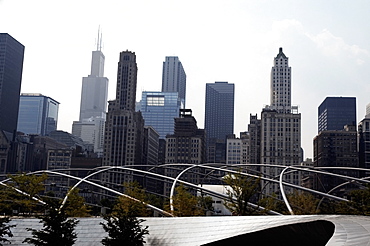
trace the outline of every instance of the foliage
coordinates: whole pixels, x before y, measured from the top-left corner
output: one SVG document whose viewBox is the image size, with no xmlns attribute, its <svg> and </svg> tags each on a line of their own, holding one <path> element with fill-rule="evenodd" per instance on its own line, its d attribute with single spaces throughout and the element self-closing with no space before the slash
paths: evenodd
<svg viewBox="0 0 370 246">
<path fill-rule="evenodd" d="M 200 208 L 199 204 L 199 200 L 189 192 L 185 188 L 182 184 L 175 188 L 175 195 L 173 196 L 173 200 L 172 204 L 174 209 L 173 214 L 175 216 L 181 217 L 188 216 L 199 216 L 204 214 L 202 208 Z"/>
<path fill-rule="evenodd" d="M 230 187 L 227 191 L 228 198 L 226 199 L 224 204 L 227 209 L 234 215 L 250 215 L 259 214 L 258 208 L 253 208 L 247 204 L 254 198 L 257 202 L 260 189 L 260 178 L 257 178 L 246 176 L 239 172 L 235 174 L 229 174 L 224 177 L 224 183 Z"/>
<path fill-rule="evenodd" d="M 294 214 L 298 215 L 309 214 L 316 214 L 319 212 L 317 211 L 316 211 L 319 200 L 315 198 L 312 194 L 305 192 L 299 191 L 301 192 L 296 191 L 292 193 L 287 195 L 287 198 L 293 210 Z"/>
<path fill-rule="evenodd" d="M 22 242 L 24 242 L 38 246 L 44 246 L 48 245 L 59 246 L 69 246 L 74 244 L 76 240 L 77 236 L 74 229 L 78 222 L 78 220 L 74 219 L 68 219 L 64 209 L 60 210 L 58 209 L 60 204 L 57 202 L 52 203 L 50 202 L 47 207 L 48 209 L 48 214 L 42 217 L 40 223 L 43 223 L 43 228 L 40 230 L 36 230 L 31 228 L 27 228 L 27 231 L 32 231 L 32 238 L 27 238 Z"/>
<path fill-rule="evenodd" d="M 261 212 L 263 213 L 267 213 L 269 211 L 274 211 L 283 214 L 289 214 L 289 212 L 285 204 L 282 200 L 278 199 L 276 194 L 275 193 L 270 196 L 263 197 L 259 202 L 259 205 L 265 208 L 265 210 Z"/>
<path fill-rule="evenodd" d="M 9 241 L 8 239 L 3 236 L 12 237 L 13 237 L 13 235 L 10 229 L 11 228 L 16 226 L 14 225 L 8 225 L 8 224 L 10 221 L 9 217 L 3 217 L 1 218 L 0 219 L 0 245 L 3 245 L 3 243 L 8 243 Z"/>
<path fill-rule="evenodd" d="M 85 217 L 89 216 L 90 211 L 88 207 L 85 203 L 85 199 L 81 196 L 79 194 L 79 190 L 80 189 L 76 188 L 68 191 L 68 197 L 67 201 L 65 205 L 65 211 L 67 216 L 70 217 Z"/>
<path fill-rule="evenodd" d="M 40 198 L 40 193 L 44 190 L 44 186 L 43 182 L 47 179 L 47 174 L 42 174 L 41 176 L 33 175 L 27 175 L 24 173 L 20 174 L 14 175 L 7 175 L 10 180 L 8 187 L 2 187 L 0 192 L 0 196 L 1 200 L 0 205 L 1 212 L 8 212 L 13 209 L 17 209 L 18 210 L 23 209 L 22 213 L 23 212 L 28 214 L 35 211 L 36 205 L 39 203 L 32 197 Z M 21 190 L 24 194 L 19 193 L 15 189 Z"/>
<path fill-rule="evenodd" d="M 130 182 L 124 184 L 125 190 L 125 194 L 140 201 L 136 201 L 124 196 L 120 196 L 117 200 L 115 205 L 114 205 L 112 214 L 115 216 L 142 217 L 148 216 L 149 213 L 147 209 L 146 202 L 146 198 L 145 189 L 141 188 L 138 182 Z"/>
<path fill-rule="evenodd" d="M 198 203 L 200 208 L 203 210 L 202 215 L 207 215 L 207 211 L 214 212 L 213 201 L 212 197 L 208 196 L 199 196 L 198 199 Z"/>
<path fill-rule="evenodd" d="M 103 245 L 109 246 L 124 245 L 140 246 L 145 243 L 144 238 L 145 234 L 149 234 L 148 229 L 148 225 L 144 228 L 140 225 L 144 220 L 133 217 L 120 215 L 119 217 L 109 216 L 104 217 L 107 223 L 100 223 L 108 234 L 108 237 L 106 237 L 101 241 Z"/>
<path fill-rule="evenodd" d="M 348 205 L 352 208 L 353 208 L 355 214 L 360 215 L 366 215 L 366 216 L 370 215 L 370 185 L 366 185 L 368 186 L 364 189 L 351 191 L 350 194 L 351 200 Z"/>
</svg>

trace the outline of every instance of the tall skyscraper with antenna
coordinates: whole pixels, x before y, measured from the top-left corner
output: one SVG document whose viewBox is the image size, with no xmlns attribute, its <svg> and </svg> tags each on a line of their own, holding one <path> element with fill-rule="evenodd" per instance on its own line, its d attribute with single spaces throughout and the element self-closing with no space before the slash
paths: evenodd
<svg viewBox="0 0 370 246">
<path fill-rule="evenodd" d="M 108 78 L 104 77 L 104 65 L 105 57 L 101 50 L 102 46 L 102 35 L 99 29 L 96 50 L 92 52 L 91 71 L 89 77 L 83 77 L 82 82 L 81 99 L 79 121 L 73 121 L 72 134 L 80 137 L 85 143 L 89 145 L 92 150 L 99 155 L 102 155 L 104 140 L 104 124 L 106 117 L 108 86 Z"/>
</svg>

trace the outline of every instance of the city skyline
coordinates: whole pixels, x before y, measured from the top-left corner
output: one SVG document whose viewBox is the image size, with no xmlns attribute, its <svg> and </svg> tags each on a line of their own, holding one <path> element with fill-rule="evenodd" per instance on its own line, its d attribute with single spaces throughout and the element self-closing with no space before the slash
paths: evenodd
<svg viewBox="0 0 370 246">
<path fill-rule="evenodd" d="M 103 51 L 106 57 L 105 76 L 110 79 L 108 99 L 114 99 L 117 69 L 116 64 L 120 52 L 127 49 L 137 53 L 138 73 L 137 102 L 143 91 L 160 91 L 164 56 L 178 56 L 186 69 L 187 77 L 186 106 L 191 109 L 201 129 L 204 125 L 205 84 L 217 81 L 228 81 L 235 84 L 235 134 L 246 130 L 250 114 L 260 114 L 261 110 L 269 101 L 269 79 L 272 62 L 271 57 L 275 56 L 278 48 L 282 46 L 293 68 L 292 105 L 298 105 L 302 118 L 302 146 L 306 157 L 312 157 L 313 139 L 317 132 L 317 108 L 327 96 L 351 96 L 357 98 L 357 124 L 364 116 L 370 90 L 369 80 L 370 72 L 367 68 L 370 61 L 370 38 L 365 25 L 370 19 L 367 14 L 370 9 L 370 3 L 362 1 L 305 1 L 301 2 L 281 1 L 262 2 L 248 1 L 229 2 L 225 1 L 211 1 L 175 3 L 168 1 L 153 3 L 149 1 L 124 3 L 104 4 L 96 1 L 52 3 L 45 1 L 36 2 L 0 0 L 0 31 L 8 33 L 26 46 L 21 93 L 41 93 L 49 96 L 60 102 L 58 129 L 71 132 L 72 121 L 78 119 L 81 77 L 90 71 L 91 50 L 97 46 L 94 42 L 99 24 L 103 34 Z M 126 31 L 121 32 L 116 26 L 123 24 Z M 62 13 L 68 13 L 68 20 L 62 17 Z M 18 21 L 7 21 L 16 17 Z M 177 19 L 173 23 L 168 20 Z"/>
</svg>

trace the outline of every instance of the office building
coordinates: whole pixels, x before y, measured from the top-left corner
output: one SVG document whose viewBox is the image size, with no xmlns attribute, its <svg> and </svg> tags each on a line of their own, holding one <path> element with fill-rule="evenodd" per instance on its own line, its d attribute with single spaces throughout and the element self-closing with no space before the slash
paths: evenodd
<svg viewBox="0 0 370 246">
<path fill-rule="evenodd" d="M 274 59 L 274 66 L 271 70 L 270 89 L 270 108 L 274 109 L 279 113 L 291 113 L 291 91 L 292 87 L 291 86 L 291 68 L 288 64 L 288 57 L 283 53 L 283 49 L 279 47 L 279 53 Z"/>
<path fill-rule="evenodd" d="M 104 67 L 105 57 L 101 50 L 101 36 L 98 35 L 98 40 L 96 50 L 92 51 L 91 72 L 87 77 L 83 77 L 82 82 L 80 112 L 79 121 L 74 121 L 72 127 L 72 134 L 73 134 L 81 138 L 90 149 L 99 157 L 103 156 L 104 133 L 104 125 L 106 117 L 108 86 L 108 78 L 104 77 Z"/>
<path fill-rule="evenodd" d="M 19 102 L 23 65 L 24 51 L 24 46 L 10 35 L 6 33 L 0 33 L 0 130 L 3 130 L 11 134 L 15 133 L 17 129 Z"/>
<path fill-rule="evenodd" d="M 234 84 L 230 84 L 227 82 L 216 82 L 214 83 L 207 83 L 206 86 L 205 117 L 205 128 L 207 139 L 208 162 L 225 163 L 226 155 L 226 137 L 233 134 L 234 126 Z"/>
<path fill-rule="evenodd" d="M 173 163 L 174 164 L 182 163 L 189 164 L 201 164 L 205 163 L 205 133 L 204 129 L 199 129 L 197 126 L 197 121 L 192 115 L 192 111 L 189 109 L 181 109 L 179 117 L 175 118 L 175 130 L 173 135 L 166 135 L 166 154 L 165 163 L 169 164 Z M 197 168 L 193 170 L 196 173 L 188 172 L 182 176 L 181 179 L 187 181 L 197 184 L 200 182 L 201 175 L 199 175 L 203 171 Z M 165 175 L 176 177 L 186 166 L 176 166 L 176 168 L 171 168 L 165 169 Z M 166 182 L 164 185 L 164 194 L 168 195 L 172 185 Z"/>
<path fill-rule="evenodd" d="M 179 97 L 182 103 L 182 108 L 185 108 L 186 86 L 186 74 L 182 65 L 178 57 L 174 56 L 166 56 L 164 63 L 163 61 L 162 80 L 162 92 L 178 92 Z"/>
<path fill-rule="evenodd" d="M 298 111 L 298 107 L 291 104 L 291 68 L 289 67 L 288 58 L 283 52 L 281 47 L 278 54 L 274 59 L 273 66 L 271 70 L 271 83 L 270 101 L 271 105 L 267 106 L 262 110 L 260 126 L 261 126 L 260 145 L 261 150 L 260 163 L 265 164 L 270 164 L 282 166 L 299 165 L 303 158 L 301 148 L 301 115 Z M 301 183 L 300 178 L 300 173 L 296 172 L 285 174 L 283 180 L 290 183 L 298 185 Z M 281 170 L 274 167 L 262 166 L 261 171 L 266 177 L 275 177 L 279 174 Z M 279 190 L 278 185 L 264 181 L 262 181 L 262 185 L 266 185 L 265 189 L 267 194 L 272 194 Z"/>
<path fill-rule="evenodd" d="M 91 72 L 87 77 L 83 77 L 82 82 L 80 114 L 79 120 L 82 121 L 83 119 L 96 118 L 104 118 L 105 120 L 106 115 L 107 105 L 108 83 L 108 78 L 104 77 L 104 67 L 105 57 L 101 50 L 101 38 L 98 37 L 97 47 L 97 51 L 92 51 Z"/>
<path fill-rule="evenodd" d="M 94 152 L 98 157 L 102 157 L 103 153 L 104 139 L 104 132 L 105 118 L 91 118 L 87 119 L 83 119 L 82 121 L 73 121 L 72 134 L 80 138 L 84 141 L 85 145 L 89 151 Z"/>
<path fill-rule="evenodd" d="M 55 131 L 57 129 L 59 102 L 49 97 L 36 93 L 22 93 L 20 97 L 19 111 L 18 116 L 18 131 L 27 134 L 35 134 L 44 136 L 48 135 L 51 131 Z"/>
<path fill-rule="evenodd" d="M 321 131 L 314 139 L 314 167 L 359 167 L 357 147 L 357 133 L 355 125 L 347 125 L 341 130 L 329 130 Z M 317 174 L 314 179 L 314 189 L 327 192 L 338 185 L 347 181 L 340 178 L 327 175 Z M 327 170 L 342 175 L 346 175 L 354 177 L 359 177 L 358 171 L 352 170 Z M 345 186 L 340 189 L 331 192 L 331 194 L 338 194 L 338 192 L 342 192 L 348 189 L 349 186 Z"/>
<path fill-rule="evenodd" d="M 359 167 L 361 168 L 365 168 L 370 169 L 370 114 L 367 114 L 365 118 L 361 121 L 359 122 L 358 127 L 358 133 L 359 149 L 358 147 L 359 155 Z M 370 175 L 370 172 L 360 172 L 360 177 L 365 177 Z"/>
<path fill-rule="evenodd" d="M 235 164 L 247 164 L 247 154 L 249 151 L 249 134 L 246 132 L 241 132 L 240 134 L 240 138 L 236 138 L 235 135 L 228 137 L 226 147 L 227 145 L 226 154 L 226 164 L 232 165 Z"/>
<path fill-rule="evenodd" d="M 257 114 L 255 115 L 250 114 L 250 123 L 248 124 L 249 144 L 249 149 L 247 155 L 247 163 L 254 164 L 260 164 L 261 162 L 261 146 L 260 148 L 261 140 L 261 121 L 262 120 L 258 119 Z M 259 170 L 259 166 L 256 166 L 255 170 Z"/>
<path fill-rule="evenodd" d="M 174 133 L 174 118 L 178 118 L 181 106 L 181 100 L 178 96 L 178 92 L 155 92 L 143 91 L 142 94 L 142 98 L 140 104 L 140 110 L 145 121 L 145 125 L 153 127 L 158 133 L 160 139 L 165 139 L 166 135 Z"/>
<path fill-rule="evenodd" d="M 327 97 L 320 105 L 318 108 L 318 134 L 322 131 L 331 130 L 342 130 L 345 125 L 356 125 L 357 120 L 356 119 L 356 97 Z"/>
<path fill-rule="evenodd" d="M 134 52 L 126 51 L 120 53 L 118 67 L 116 93 L 116 99 L 108 102 L 108 112 L 105 127 L 105 133 L 103 165 L 110 166 L 127 166 L 142 163 L 144 134 L 144 121 L 140 112 L 135 112 L 137 77 L 137 71 L 136 56 Z M 133 176 L 128 173 L 123 177 L 119 174 L 112 174 L 110 176 L 106 174 L 105 179 L 110 182 L 121 184 L 125 181 L 133 181 Z"/>
</svg>

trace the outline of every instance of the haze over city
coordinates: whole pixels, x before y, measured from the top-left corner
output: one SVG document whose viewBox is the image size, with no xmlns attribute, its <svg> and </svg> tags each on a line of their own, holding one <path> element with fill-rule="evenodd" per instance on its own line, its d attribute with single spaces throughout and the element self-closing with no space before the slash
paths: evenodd
<svg viewBox="0 0 370 246">
<path fill-rule="evenodd" d="M 364 1 L 181 1 L 47 1 L 0 0 L 0 30 L 10 34 L 25 46 L 22 85 L 21 93 L 40 93 L 53 98 L 61 103 L 59 110 L 58 129 L 71 132 L 72 122 L 78 119 L 82 78 L 90 73 L 91 51 L 95 50 L 99 25 L 103 35 L 103 52 L 105 56 L 105 77 L 109 78 L 109 101 L 115 97 L 117 66 L 120 51 L 129 50 L 136 53 L 138 68 L 138 86 L 136 101 L 141 100 L 141 91 L 161 91 L 162 64 L 166 56 L 178 56 L 184 67 L 187 77 L 186 107 L 192 109 L 200 128 L 204 127 L 205 84 L 217 81 L 226 81 L 235 84 L 235 117 L 234 134 L 246 131 L 250 113 L 260 115 L 261 109 L 270 103 L 270 74 L 274 58 L 282 46 L 292 68 L 292 105 L 298 105 L 302 118 L 302 147 L 305 153 L 304 157 L 312 157 L 312 140 L 317 133 L 317 108 L 326 96 L 352 96 L 357 98 L 357 122 L 364 118 L 366 105 L 370 102 L 369 64 L 370 60 L 370 35 L 365 26 L 369 21 L 370 2 Z"/>
</svg>

